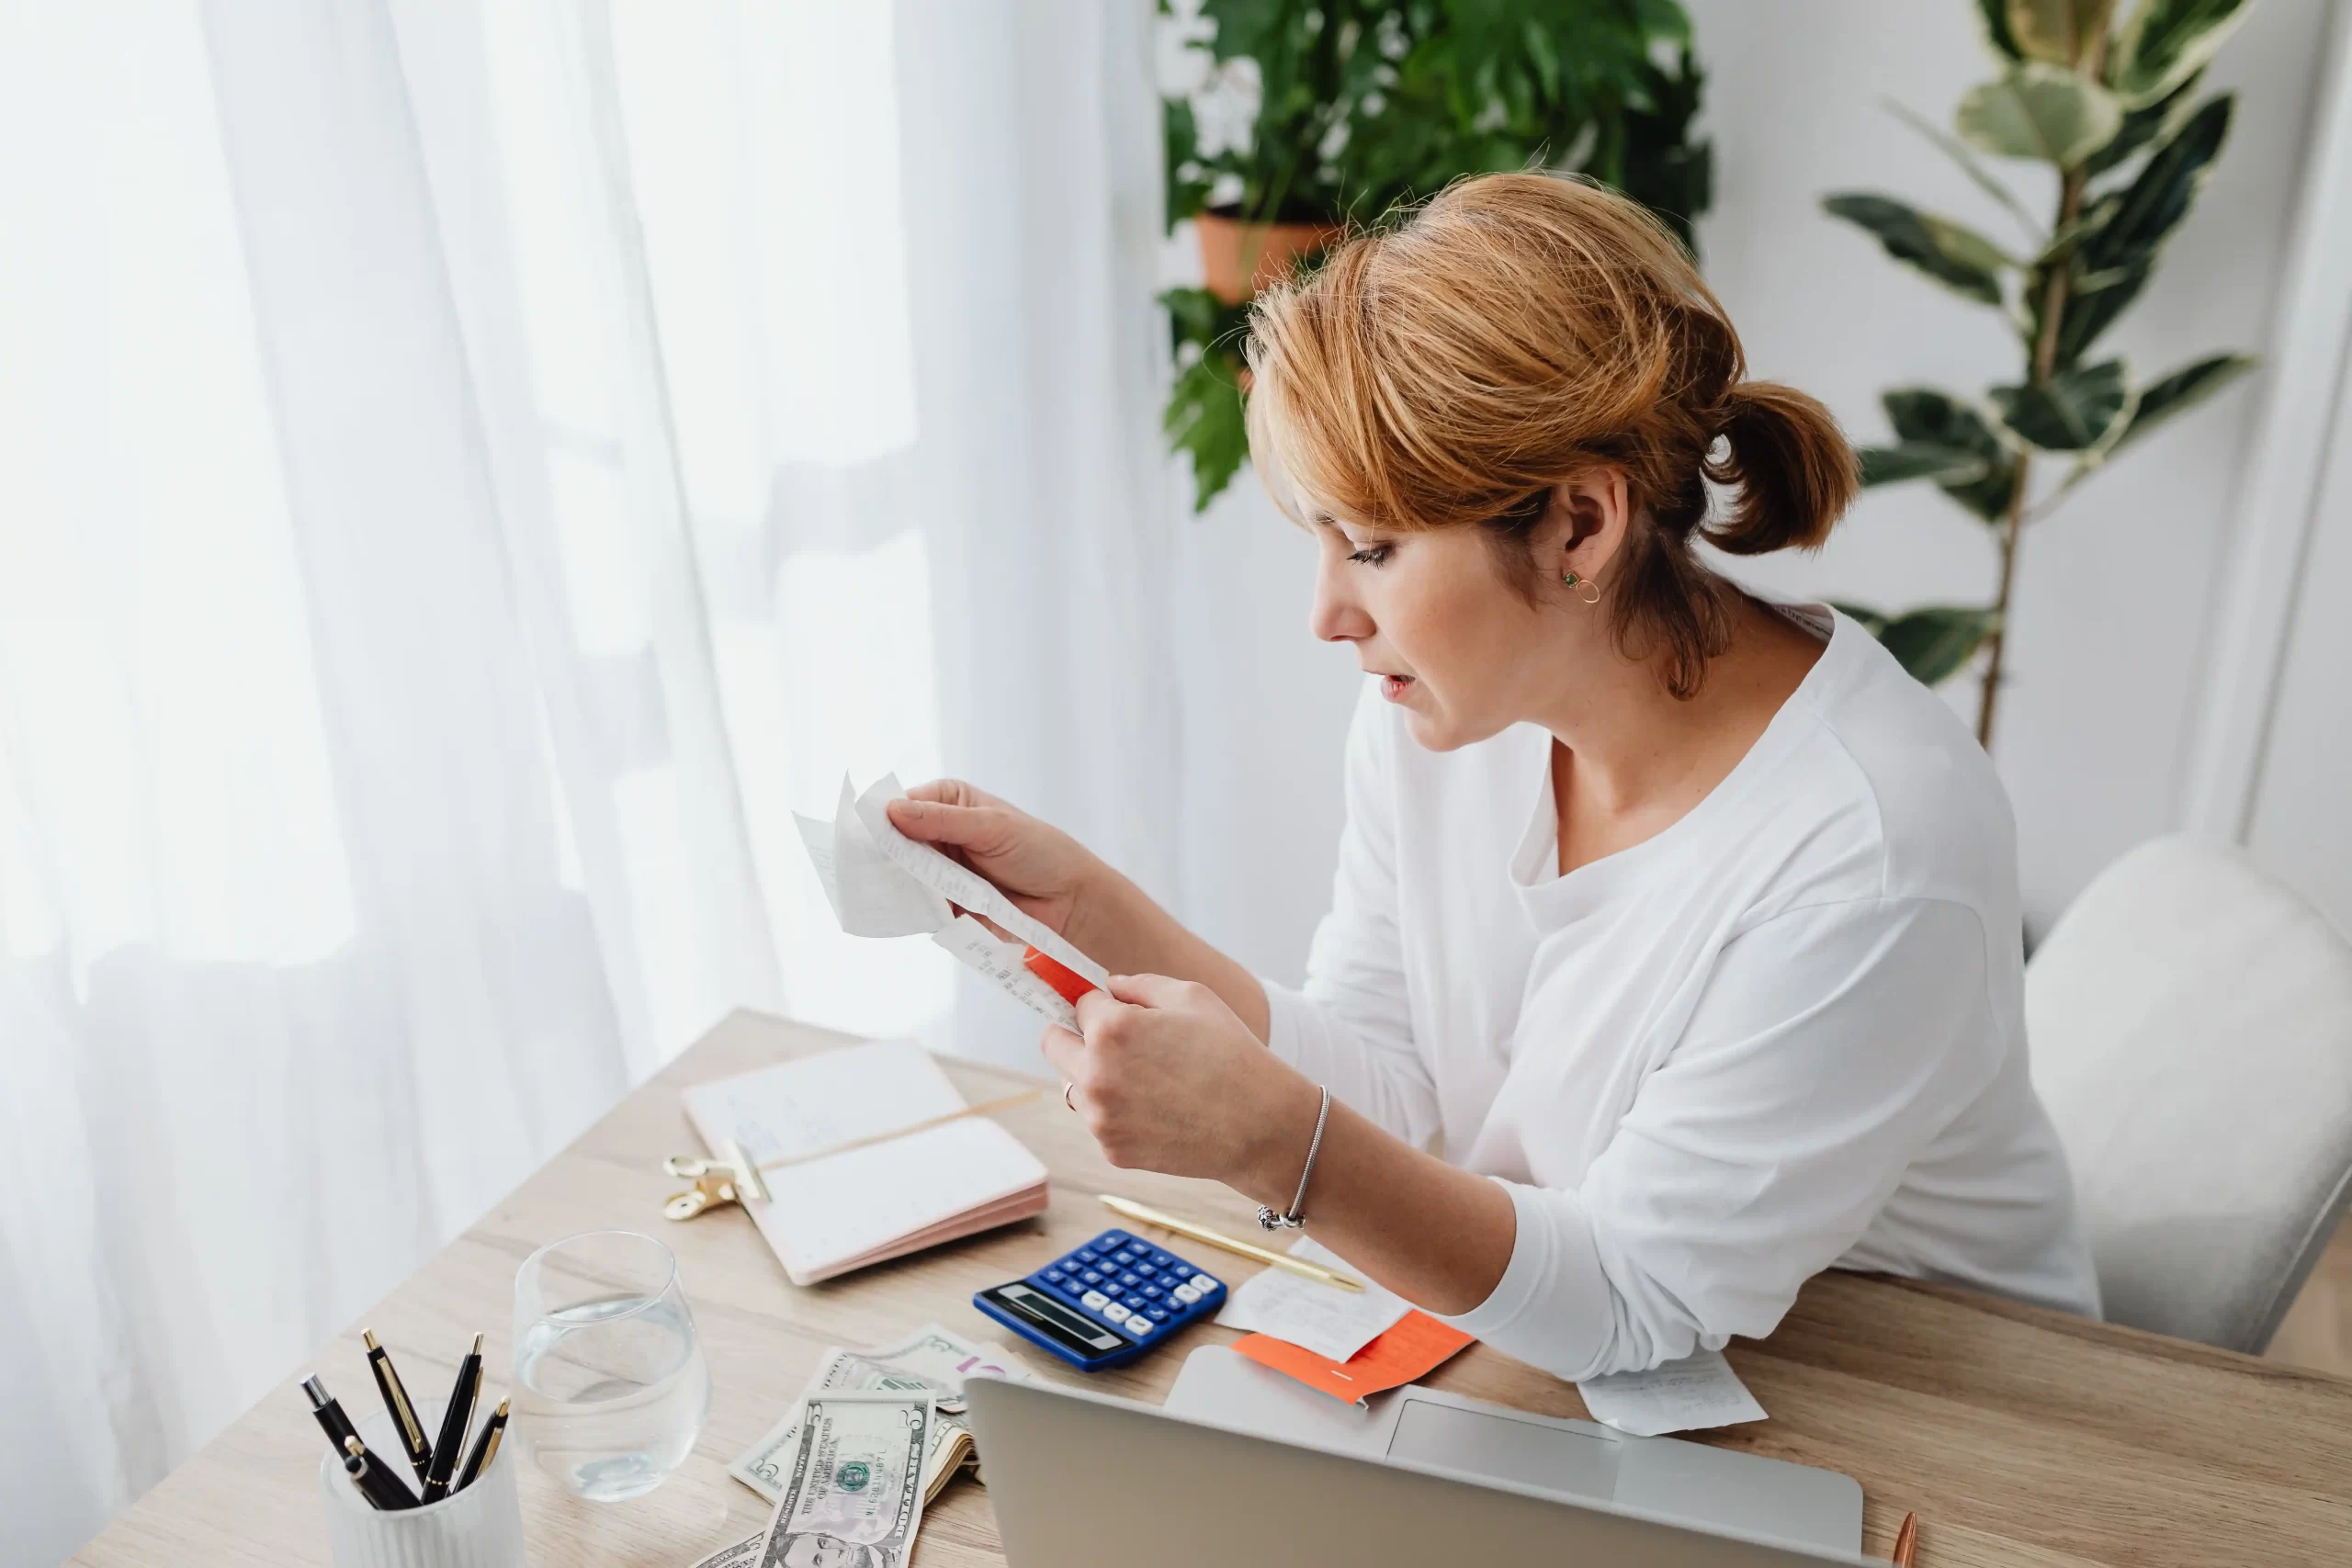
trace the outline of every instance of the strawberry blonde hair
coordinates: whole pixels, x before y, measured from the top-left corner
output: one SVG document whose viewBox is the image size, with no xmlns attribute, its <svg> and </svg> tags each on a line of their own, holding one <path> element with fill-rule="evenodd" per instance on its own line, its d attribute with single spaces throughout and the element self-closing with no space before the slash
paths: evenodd
<svg viewBox="0 0 2352 1568">
<path fill-rule="evenodd" d="M 1746 380 L 1743 348 L 1723 309 L 1671 233 L 1634 201 L 1580 179 L 1509 172 L 1460 181 L 1396 226 L 1345 239 L 1313 270 L 1261 292 L 1252 310 L 1247 355 L 1253 380 L 1247 415 L 1252 452 L 1280 506 L 1296 517 L 1291 488 L 1319 509 L 1372 529 L 1410 531 L 1476 525 L 1487 530 L 1512 584 L 1532 603 L 1543 576 L 1527 544 L 1558 484 L 1606 467 L 1624 473 L 1635 517 L 1603 585 L 1619 646 L 1631 657 L 1660 656 L 1667 689 L 1684 699 L 1700 690 L 1708 660 L 1727 649 L 1736 591 L 1693 555 L 1693 534 L 1736 555 L 1819 546 L 1858 490 L 1857 459 L 1829 412 L 1815 400 L 1784 384 Z M 1708 480 L 1731 492 L 1711 520 Z"/>
</svg>

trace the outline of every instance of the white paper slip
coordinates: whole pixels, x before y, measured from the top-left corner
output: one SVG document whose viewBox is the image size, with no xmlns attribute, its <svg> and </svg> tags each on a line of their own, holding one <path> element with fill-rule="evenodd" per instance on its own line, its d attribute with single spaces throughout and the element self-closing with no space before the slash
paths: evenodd
<svg viewBox="0 0 2352 1568">
<path fill-rule="evenodd" d="M 1767 1415 L 1719 1351 L 1705 1351 L 1646 1371 L 1610 1374 L 1577 1383 L 1592 1418 L 1619 1430 L 1642 1437 L 1767 1419 Z"/>
<path fill-rule="evenodd" d="M 1408 1303 L 1366 1280 L 1360 1295 L 1270 1266 L 1233 1291 L 1216 1319 L 1218 1325 L 1281 1338 L 1332 1360 L 1345 1362 L 1371 1340 L 1396 1325 L 1412 1309 Z M 1362 1273 L 1309 1237 L 1301 1236 L 1289 1250 L 1293 1257 L 1324 1266 L 1362 1280 Z"/>
<path fill-rule="evenodd" d="M 795 815 L 808 856 L 844 933 L 875 938 L 923 934 L 1040 1015 L 1074 1031 L 1075 1014 L 1071 1003 L 1025 967 L 1023 945 L 1035 948 L 1099 987 L 1108 982 L 1106 971 L 1046 926 L 1020 909 L 1006 895 L 967 867 L 899 832 L 887 818 L 887 803 L 905 796 L 895 776 L 887 774 L 860 795 L 844 774 L 835 817 L 831 823 Z M 996 936 L 972 916 L 983 916 L 1018 940 L 1007 942 Z"/>
</svg>

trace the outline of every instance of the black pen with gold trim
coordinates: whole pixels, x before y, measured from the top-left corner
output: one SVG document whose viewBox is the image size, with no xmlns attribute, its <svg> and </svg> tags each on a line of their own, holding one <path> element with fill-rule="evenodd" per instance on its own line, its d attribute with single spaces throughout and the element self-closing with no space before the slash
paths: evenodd
<svg viewBox="0 0 2352 1568">
<path fill-rule="evenodd" d="M 345 1438 L 345 1470 L 356 1487 L 376 1509 L 396 1511 L 418 1506 L 417 1499 L 390 1470 L 381 1464 L 356 1434 Z"/>
<path fill-rule="evenodd" d="M 452 1494 L 462 1491 L 491 1465 L 498 1450 L 508 1420 L 510 1401 L 503 1398 L 484 1425 L 451 1488 Z"/>
<path fill-rule="evenodd" d="M 438 1436 L 434 1444 L 430 1467 L 422 1490 L 422 1500 L 429 1505 L 447 1495 L 458 1470 L 481 1385 L 483 1335 L 477 1332 L 468 1354 L 461 1359 Z"/>
<path fill-rule="evenodd" d="M 410 1397 L 389 1356 L 369 1329 L 363 1329 L 363 1344 L 384 1404 L 392 1419 L 394 1431 L 421 1485 L 427 1481 L 434 1453 Z"/>
</svg>

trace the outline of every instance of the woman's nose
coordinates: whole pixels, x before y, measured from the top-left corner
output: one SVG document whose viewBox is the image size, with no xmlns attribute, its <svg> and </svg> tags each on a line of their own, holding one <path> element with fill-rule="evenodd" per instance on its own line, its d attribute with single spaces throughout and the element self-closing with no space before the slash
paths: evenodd
<svg viewBox="0 0 2352 1568">
<path fill-rule="evenodd" d="M 1349 591 L 1344 574 L 1344 562 L 1327 558 L 1319 565 L 1310 616 L 1310 631 L 1317 639 L 1330 641 L 1355 641 L 1369 637 L 1374 629 L 1373 620 Z"/>
</svg>

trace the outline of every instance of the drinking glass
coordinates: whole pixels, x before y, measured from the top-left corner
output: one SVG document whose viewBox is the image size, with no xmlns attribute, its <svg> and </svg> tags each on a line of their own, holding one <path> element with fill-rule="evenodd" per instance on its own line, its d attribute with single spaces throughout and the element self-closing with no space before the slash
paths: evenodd
<svg viewBox="0 0 2352 1568">
<path fill-rule="evenodd" d="M 571 1493 L 594 1501 L 618 1501 L 641 1495 L 658 1486 L 688 1455 L 708 1416 L 710 1378 L 673 1253 L 662 1243 L 635 1232 L 604 1231 L 574 1235 L 544 1247 L 525 1261 L 516 1277 L 512 1438 Z"/>
</svg>

